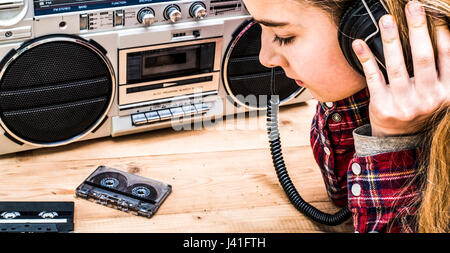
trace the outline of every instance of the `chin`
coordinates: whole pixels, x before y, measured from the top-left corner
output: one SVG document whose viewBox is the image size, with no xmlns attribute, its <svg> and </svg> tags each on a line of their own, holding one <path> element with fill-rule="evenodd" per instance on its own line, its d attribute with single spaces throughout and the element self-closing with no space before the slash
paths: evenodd
<svg viewBox="0 0 450 253">
<path fill-rule="evenodd" d="M 312 97 L 320 102 L 333 102 L 344 99 L 344 97 L 342 98 L 334 96 L 330 96 L 331 93 L 323 94 L 323 92 L 321 92 L 317 93 L 311 90 L 309 90 L 312 96 Z M 307 88 L 306 86 L 305 88 Z"/>
</svg>

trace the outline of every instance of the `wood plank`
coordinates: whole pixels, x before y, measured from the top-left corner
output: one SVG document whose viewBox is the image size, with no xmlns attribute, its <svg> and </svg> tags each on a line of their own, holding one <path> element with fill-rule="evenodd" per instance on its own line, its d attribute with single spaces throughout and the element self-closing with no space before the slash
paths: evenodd
<svg viewBox="0 0 450 253">
<path fill-rule="evenodd" d="M 101 215 L 103 212 L 99 213 L 90 213 L 92 216 L 84 217 L 80 217 L 80 214 L 85 212 L 86 205 L 78 208 L 76 230 L 80 232 L 105 232 L 118 231 L 126 233 L 131 232 L 157 232 L 164 233 L 171 232 L 194 233 L 279 233 L 307 232 L 309 233 L 326 232 L 349 232 L 350 221 L 337 227 L 329 227 L 314 223 L 292 211 L 293 207 L 290 205 L 281 205 L 279 206 L 257 207 L 250 209 L 234 209 L 184 213 L 161 215 L 157 215 L 149 220 L 142 218 L 129 216 L 124 218 L 119 212 L 111 209 L 105 212 L 111 212 L 110 216 Z M 111 214 L 116 213 L 115 217 Z"/>
</svg>

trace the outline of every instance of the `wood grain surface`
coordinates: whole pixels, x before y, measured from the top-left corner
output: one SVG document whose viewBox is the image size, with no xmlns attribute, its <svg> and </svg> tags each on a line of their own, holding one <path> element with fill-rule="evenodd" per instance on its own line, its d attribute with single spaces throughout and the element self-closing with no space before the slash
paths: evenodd
<svg viewBox="0 0 450 253">
<path fill-rule="evenodd" d="M 213 125 L 200 130 L 182 131 L 167 129 L 116 138 L 106 138 L 81 142 L 61 147 L 35 150 L 9 155 L 0 156 L 0 201 L 75 201 L 75 232 L 247 232 L 251 233 L 282 232 L 353 232 L 351 220 L 337 227 L 328 227 L 312 222 L 297 211 L 289 202 L 276 178 L 269 151 L 264 117 L 247 116 L 236 119 L 220 120 Z M 74 189 L 100 165 L 105 165 L 168 183 L 173 186 L 173 191 L 152 219 L 139 217 L 74 197 Z M 328 199 L 319 169 L 314 160 L 309 142 L 310 123 L 315 110 L 316 101 L 310 101 L 306 103 L 281 108 L 280 127 L 283 152 L 291 178 L 304 199 L 323 211 L 334 212 L 338 210 Z"/>
</svg>

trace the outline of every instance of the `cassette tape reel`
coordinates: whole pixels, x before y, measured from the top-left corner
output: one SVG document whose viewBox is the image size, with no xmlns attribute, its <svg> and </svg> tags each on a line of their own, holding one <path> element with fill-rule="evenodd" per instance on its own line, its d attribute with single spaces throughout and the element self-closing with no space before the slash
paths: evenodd
<svg viewBox="0 0 450 253">
<path fill-rule="evenodd" d="M 126 212 L 130 212 L 136 215 L 151 218 L 156 212 L 160 206 L 171 192 L 172 186 L 152 179 L 139 176 L 104 166 L 99 166 L 76 190 L 76 196 L 94 201 L 99 204 L 111 207 Z"/>
</svg>

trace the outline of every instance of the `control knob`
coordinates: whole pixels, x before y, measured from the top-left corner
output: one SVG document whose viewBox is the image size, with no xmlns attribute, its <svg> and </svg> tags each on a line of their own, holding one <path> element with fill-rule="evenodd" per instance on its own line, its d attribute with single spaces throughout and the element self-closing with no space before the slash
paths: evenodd
<svg viewBox="0 0 450 253">
<path fill-rule="evenodd" d="M 165 9 L 164 16 L 167 19 L 165 20 L 169 20 L 173 23 L 177 22 L 178 21 L 182 18 L 182 16 L 180 8 L 176 5 L 170 5 Z"/>
<path fill-rule="evenodd" d="M 138 12 L 138 16 L 137 18 L 140 23 L 145 25 L 148 26 L 152 25 L 155 21 L 155 17 L 154 12 L 151 8 L 145 7 L 147 8 L 143 8 Z"/>
<path fill-rule="evenodd" d="M 193 18 L 200 19 L 204 19 L 207 15 L 207 10 L 205 4 L 201 2 L 196 2 L 192 4 L 190 8 L 190 14 Z"/>
</svg>

